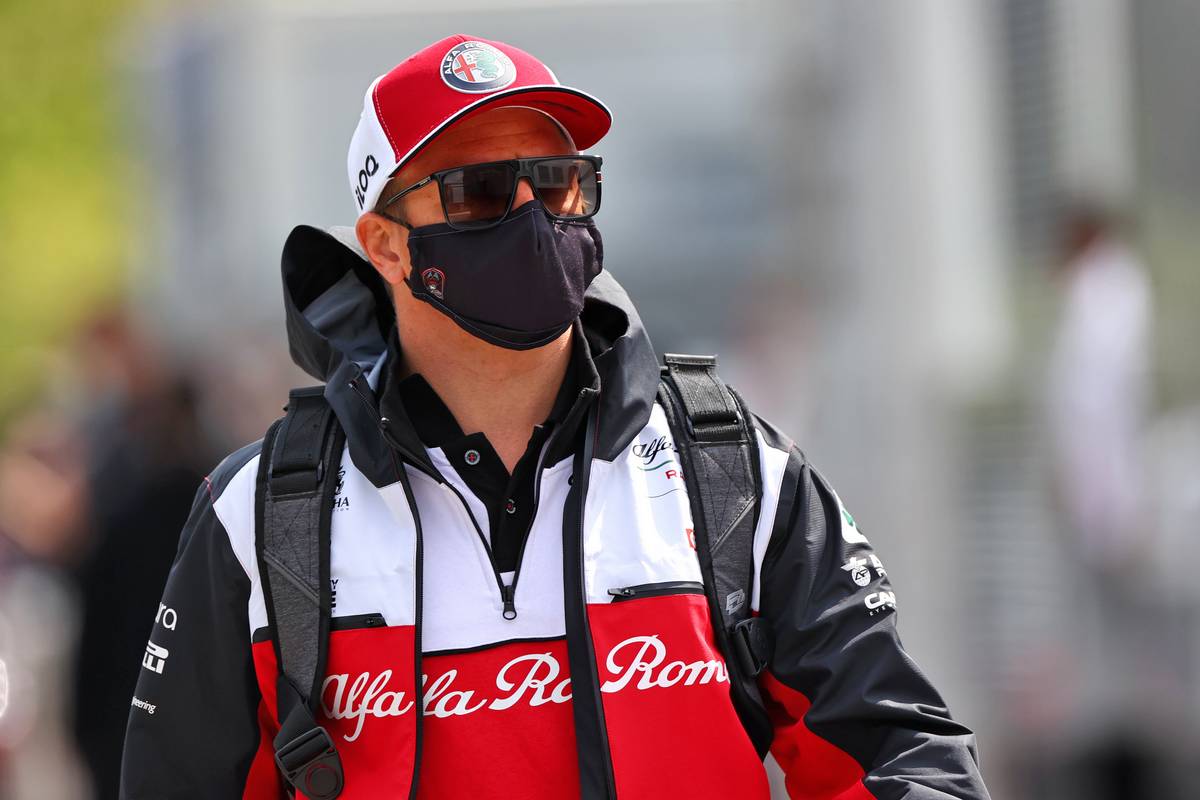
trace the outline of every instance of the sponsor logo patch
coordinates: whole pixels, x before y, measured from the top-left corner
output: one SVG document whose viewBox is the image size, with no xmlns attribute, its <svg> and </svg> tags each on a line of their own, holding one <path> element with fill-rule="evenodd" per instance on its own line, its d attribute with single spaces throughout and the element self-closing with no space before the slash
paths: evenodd
<svg viewBox="0 0 1200 800">
<path fill-rule="evenodd" d="M 360 209 L 364 208 L 366 193 L 369 187 L 371 179 L 378 171 L 380 165 L 373 155 L 368 155 L 364 161 L 364 164 L 358 173 L 357 180 L 354 190 L 356 200 Z"/>
<path fill-rule="evenodd" d="M 872 580 L 871 569 L 875 570 L 876 575 L 881 578 L 885 577 L 887 573 L 878 557 L 872 553 L 863 558 L 851 556 L 840 569 L 849 573 L 851 578 L 856 585 L 864 588 Z"/>
<path fill-rule="evenodd" d="M 863 602 L 869 611 L 869 615 L 872 616 L 887 610 L 895 610 L 896 606 L 896 598 L 894 593 L 889 591 L 882 591 L 869 594 Z"/>
<path fill-rule="evenodd" d="M 745 601 L 745 592 L 741 589 L 737 589 L 726 597 L 726 614 L 733 614 L 741 608 Z"/>
<path fill-rule="evenodd" d="M 863 558 L 851 557 L 841 568 L 850 573 L 851 578 L 855 584 L 861 587 L 866 585 L 871 581 L 870 571 L 867 566 L 867 560 Z"/>
<path fill-rule="evenodd" d="M 346 510 L 350 507 L 350 499 L 341 495 L 344 488 L 345 468 L 340 466 L 336 474 L 336 482 L 334 494 L 334 511 Z"/>
<path fill-rule="evenodd" d="M 482 712 L 503 711 L 518 706 L 536 707 L 549 703 L 565 703 L 572 699 L 571 680 L 556 657 L 547 651 L 522 654 L 500 666 L 488 691 L 462 687 L 457 669 L 451 669 L 435 676 L 422 675 L 422 715 L 441 718 L 460 717 Z M 682 660 L 670 658 L 667 646 L 656 634 L 632 636 L 614 645 L 600 662 L 600 692 L 659 691 L 676 686 L 687 687 L 729 682 L 727 667 L 721 659 Z M 415 712 L 417 701 L 409 692 L 392 688 L 393 671 L 387 668 L 377 673 L 337 673 L 326 676 L 321 691 L 321 709 L 328 720 L 350 720 L 352 728 L 341 733 L 344 740 L 351 743 L 360 737 L 368 718 L 400 717 Z"/>
<path fill-rule="evenodd" d="M 158 674 L 162 674 L 166 662 L 169 655 L 167 648 L 157 645 L 153 641 L 149 641 L 147 645 L 145 654 L 142 663 L 144 668 L 149 670 Z"/>
<path fill-rule="evenodd" d="M 632 454 L 641 459 L 643 463 L 639 468 L 645 471 L 653 471 L 673 462 L 673 455 L 677 447 L 665 436 L 660 436 L 648 443 L 638 442 L 632 446 Z"/>
<path fill-rule="evenodd" d="M 450 88 L 467 93 L 486 93 L 500 90 L 512 84 L 516 76 L 516 68 L 509 57 L 493 46 L 481 42 L 470 41 L 453 46 L 445 55 L 441 64 L 441 77 Z"/>
<path fill-rule="evenodd" d="M 656 474 L 647 478 L 650 491 L 649 498 L 656 499 L 684 490 L 682 470 L 675 456 L 676 446 L 667 436 L 659 436 L 649 442 L 637 442 L 631 448 L 632 455 L 641 462 L 634 465 L 641 471 Z M 663 481 L 657 480 L 660 475 Z M 665 481 L 668 486 L 661 485 Z"/>
<path fill-rule="evenodd" d="M 424 270 L 421 275 L 423 285 L 428 293 L 432 296 L 440 300 L 444 298 L 445 274 L 440 269 L 431 267 Z"/>
<path fill-rule="evenodd" d="M 157 708 L 156 704 L 153 704 L 140 699 L 135 696 L 132 698 L 131 707 L 137 708 L 145 711 L 149 714 L 153 716 Z"/>
<path fill-rule="evenodd" d="M 175 610 L 160 603 L 158 611 L 156 615 L 155 622 L 161 625 L 168 630 L 174 631 L 178 623 L 178 616 Z"/>
</svg>

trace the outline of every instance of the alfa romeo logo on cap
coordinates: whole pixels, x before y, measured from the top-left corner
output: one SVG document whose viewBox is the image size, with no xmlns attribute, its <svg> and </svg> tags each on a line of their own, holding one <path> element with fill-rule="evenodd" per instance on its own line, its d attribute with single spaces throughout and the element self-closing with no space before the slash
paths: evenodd
<svg viewBox="0 0 1200 800">
<path fill-rule="evenodd" d="M 423 285 L 429 294 L 439 299 L 444 299 L 444 289 L 445 275 L 440 269 L 434 268 L 427 268 L 421 274 Z"/>
<path fill-rule="evenodd" d="M 495 47 L 481 42 L 469 41 L 453 46 L 442 59 L 441 74 L 444 82 L 453 89 L 468 93 L 487 93 L 507 87 L 516 79 L 516 69 L 510 58 Z"/>
</svg>

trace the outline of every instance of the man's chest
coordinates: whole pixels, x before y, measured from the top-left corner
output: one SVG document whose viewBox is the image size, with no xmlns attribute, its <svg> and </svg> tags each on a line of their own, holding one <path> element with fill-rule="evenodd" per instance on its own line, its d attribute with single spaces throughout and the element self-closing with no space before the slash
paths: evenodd
<svg viewBox="0 0 1200 800">
<path fill-rule="evenodd" d="M 351 468 L 344 471 L 332 512 L 330 583 L 333 616 L 319 714 L 335 741 L 348 771 L 377 773 L 413 747 L 414 717 L 421 715 L 421 789 L 485 796 L 499 786 L 545 786 L 549 797 L 577 794 L 577 752 L 573 706 L 577 691 L 599 697 L 613 759 L 628 781 L 654 781 L 663 743 L 714 726 L 748 746 L 730 702 L 728 669 L 716 648 L 693 539 L 689 500 L 669 436 L 650 430 L 618 461 L 593 463 L 580 524 L 570 524 L 574 465 L 570 458 L 542 472 L 536 485 L 536 505 L 515 571 L 499 573 L 491 553 L 486 508 L 464 482 L 410 473 L 411 497 L 399 483 L 379 489 Z M 273 653 L 259 641 L 257 670 L 268 708 L 272 706 Z M 571 638 L 586 645 L 595 671 L 573 680 Z M 749 747 L 746 769 L 761 769 Z M 581 609 L 587 632 L 579 634 Z"/>
<path fill-rule="evenodd" d="M 422 651 L 429 653 L 470 650 L 516 640 L 545 639 L 564 636 L 564 552 L 572 551 L 570 538 L 582 539 L 582 592 L 589 611 L 603 625 L 606 606 L 639 597 L 702 592 L 700 569 L 695 550 L 687 492 L 669 438 L 659 434 L 633 444 L 627 458 L 593 464 L 581 532 L 566 521 L 566 507 L 574 480 L 572 460 L 567 459 L 538 473 L 520 552 L 513 569 L 502 570 L 493 553 L 493 528 L 485 501 L 453 470 L 441 450 L 430 451 L 443 480 L 410 471 L 412 498 L 397 484 L 377 489 L 355 470 L 343 470 L 332 513 L 330 577 L 334 619 L 380 616 L 389 626 L 415 623 L 417 602 L 421 605 Z"/>
</svg>

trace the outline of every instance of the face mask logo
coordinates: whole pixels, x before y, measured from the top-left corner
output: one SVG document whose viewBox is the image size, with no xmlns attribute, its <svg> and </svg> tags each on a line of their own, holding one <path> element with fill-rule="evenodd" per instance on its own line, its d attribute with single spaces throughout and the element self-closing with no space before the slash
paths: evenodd
<svg viewBox="0 0 1200 800">
<path fill-rule="evenodd" d="M 434 268 L 429 268 L 422 271 L 421 275 L 423 284 L 426 290 L 430 295 L 439 299 L 444 299 L 444 291 L 445 275 L 440 269 Z"/>
</svg>

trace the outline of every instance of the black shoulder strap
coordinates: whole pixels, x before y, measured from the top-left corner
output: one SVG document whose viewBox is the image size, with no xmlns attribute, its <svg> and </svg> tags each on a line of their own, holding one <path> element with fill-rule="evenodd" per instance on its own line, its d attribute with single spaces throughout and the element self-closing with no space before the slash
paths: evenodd
<svg viewBox="0 0 1200 800">
<path fill-rule="evenodd" d="M 659 394 L 671 425 L 691 504 L 695 539 L 718 646 L 726 657 L 735 707 L 760 756 L 766 754 L 773 732 L 755 679 L 770 660 L 773 642 L 767 622 L 751 614 L 750 599 L 753 582 L 753 543 L 762 491 L 757 439 L 747 410 L 741 398 L 716 375 L 716 357 L 666 354 Z"/>
<path fill-rule="evenodd" d="M 272 627 L 279 673 L 277 680 L 277 709 L 281 727 L 273 743 L 277 765 L 290 784 L 312 800 L 332 800 L 339 795 L 345 782 L 341 762 L 330 736 L 314 719 L 326 665 L 331 612 L 330 567 L 330 537 L 333 496 L 344 436 L 323 394 L 323 386 L 291 390 L 285 416 L 272 426 L 264 440 L 256 496 L 256 544 L 268 621 Z"/>
</svg>

